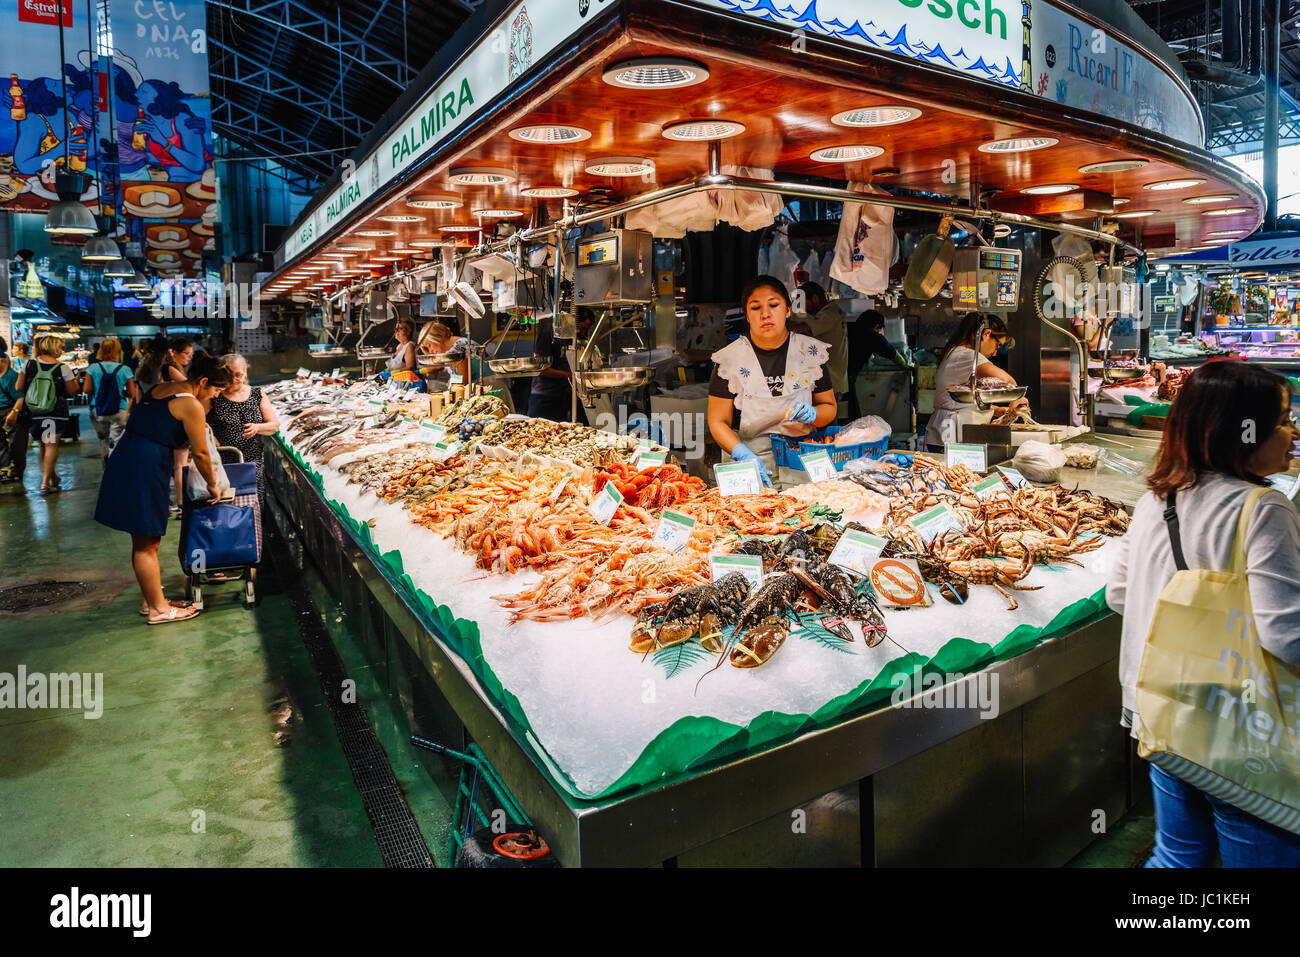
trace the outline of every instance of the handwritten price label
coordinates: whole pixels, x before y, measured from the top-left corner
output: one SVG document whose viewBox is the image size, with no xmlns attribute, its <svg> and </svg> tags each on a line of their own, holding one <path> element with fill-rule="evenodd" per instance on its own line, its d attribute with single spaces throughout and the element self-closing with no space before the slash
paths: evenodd
<svg viewBox="0 0 1300 957">
<path fill-rule="evenodd" d="M 829 453 L 825 451 L 818 451 L 799 456 L 811 482 L 819 482 L 834 479 L 837 474 Z"/>
</svg>

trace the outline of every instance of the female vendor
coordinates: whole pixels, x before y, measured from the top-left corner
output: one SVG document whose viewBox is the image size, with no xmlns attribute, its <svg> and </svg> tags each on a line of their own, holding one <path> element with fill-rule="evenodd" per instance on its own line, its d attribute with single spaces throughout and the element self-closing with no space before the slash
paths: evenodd
<svg viewBox="0 0 1300 957">
<path fill-rule="evenodd" d="M 792 310 L 788 290 L 779 279 L 761 275 L 744 289 L 741 299 L 750 331 L 711 356 L 716 364 L 709 387 L 708 422 L 711 436 L 734 461 L 756 461 L 764 483 L 770 487 L 775 468 L 770 434 L 803 436 L 834 421 L 838 409 L 827 365 L 830 348 L 819 340 L 790 332 L 787 325 Z"/>
<path fill-rule="evenodd" d="M 925 441 L 930 451 L 943 451 L 945 444 L 958 442 L 958 414 L 965 407 L 949 395 L 948 388 L 968 386 L 977 348 L 979 357 L 975 370 L 976 379 L 993 378 L 1003 380 L 1009 389 L 1018 385 L 1012 376 L 988 360 L 1002 347 L 1010 348 L 1015 345 L 1004 321 L 996 315 L 983 316 L 969 312 L 961 321 L 941 352 L 936 378 L 934 409 L 927 426 Z M 1009 412 L 1028 407 L 1028 401 L 1022 398 L 1006 406 L 992 406 L 993 418 L 1000 418 Z M 977 345 L 976 338 L 982 322 L 986 326 Z"/>
<path fill-rule="evenodd" d="M 386 367 L 393 382 L 409 389 L 419 389 L 422 381 L 418 371 L 416 351 L 414 341 L 414 324 L 409 318 L 398 319 L 394 334 L 398 345 L 392 357 L 387 360 Z"/>
<path fill-rule="evenodd" d="M 449 322 L 441 319 L 432 322 L 420 345 L 421 352 L 427 355 L 444 355 L 450 358 L 460 358 L 454 364 L 432 369 L 425 374 L 426 387 L 431 392 L 448 390 L 452 371 L 459 375 L 461 383 L 468 383 L 471 378 L 482 385 L 484 390 L 499 391 L 508 408 L 514 411 L 508 382 L 492 374 L 490 368 L 481 356 L 480 344 L 467 337 L 459 335 Z"/>
</svg>

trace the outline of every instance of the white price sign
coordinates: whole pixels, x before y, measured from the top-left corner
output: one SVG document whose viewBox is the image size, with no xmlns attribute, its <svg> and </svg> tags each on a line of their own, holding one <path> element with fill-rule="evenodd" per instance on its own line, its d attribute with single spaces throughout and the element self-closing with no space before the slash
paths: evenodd
<svg viewBox="0 0 1300 957">
<path fill-rule="evenodd" d="M 1019 488 L 1028 485 L 1028 482 L 1020 472 L 1016 469 L 1004 466 L 998 466 L 999 471 L 1009 479 L 1014 488 Z"/>
<path fill-rule="evenodd" d="M 596 521 L 607 526 L 623 501 L 623 496 L 612 482 L 607 482 L 601 491 L 590 504 L 590 511 Z"/>
<path fill-rule="evenodd" d="M 720 464 L 714 467 L 716 483 L 721 494 L 726 495 L 751 494 L 761 494 L 763 488 L 757 461 Z"/>
<path fill-rule="evenodd" d="M 444 460 L 459 452 L 461 447 L 459 442 L 454 442 L 448 443 L 435 441 L 431 444 L 436 453 L 439 460 Z"/>
<path fill-rule="evenodd" d="M 959 464 L 965 464 L 973 470 L 982 474 L 987 470 L 987 445 L 981 444 L 965 444 L 945 443 L 946 463 L 949 468 Z"/>
<path fill-rule="evenodd" d="M 748 579 L 753 590 L 760 588 L 763 582 L 762 558 L 758 556 L 711 553 L 709 557 L 711 580 L 716 581 L 728 573 L 737 572 L 742 574 Z"/>
<path fill-rule="evenodd" d="M 886 544 L 885 540 L 869 533 L 849 528 L 842 534 L 828 558 L 829 562 L 856 574 L 866 576 L 869 572 L 872 563 L 880 554 Z"/>
<path fill-rule="evenodd" d="M 303 367 L 299 367 L 296 374 L 296 378 L 311 378 L 311 372 L 307 369 Z"/>
<path fill-rule="evenodd" d="M 811 482 L 819 482 L 834 479 L 836 475 L 835 467 L 828 452 L 824 451 L 819 451 L 799 456 Z"/>
<path fill-rule="evenodd" d="M 965 525 L 955 511 L 946 503 L 942 503 L 908 520 L 908 524 L 914 528 L 924 541 L 928 542 L 943 532 L 950 530 L 962 531 Z"/>
<path fill-rule="evenodd" d="M 429 419 L 420 420 L 419 426 L 418 435 L 422 441 L 433 443 L 444 443 L 446 439 L 446 431 L 444 427 Z"/>
<path fill-rule="evenodd" d="M 679 551 L 685 547 L 690 538 L 696 523 L 695 518 L 670 510 L 664 510 L 654 537 L 654 542 L 662 547 L 675 551 Z"/>
<path fill-rule="evenodd" d="M 1001 476 L 996 473 L 971 486 L 971 491 L 977 500 L 984 500 L 1006 490 L 1006 486 Z"/>
</svg>

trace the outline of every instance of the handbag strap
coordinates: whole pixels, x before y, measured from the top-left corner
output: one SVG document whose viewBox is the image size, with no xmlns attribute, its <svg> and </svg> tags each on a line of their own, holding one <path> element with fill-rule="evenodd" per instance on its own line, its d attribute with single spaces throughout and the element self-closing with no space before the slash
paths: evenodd
<svg viewBox="0 0 1300 957">
<path fill-rule="evenodd" d="M 1171 491 L 1167 500 L 1167 506 L 1164 510 L 1163 516 L 1167 529 L 1177 571 L 1187 570 L 1188 566 L 1185 559 L 1181 542 L 1179 523 L 1176 508 L 1176 491 Z"/>
<path fill-rule="evenodd" d="M 1244 574 L 1246 562 L 1245 547 L 1247 531 L 1255 509 L 1260 499 L 1269 489 L 1263 486 L 1253 489 L 1247 494 L 1238 523 L 1231 561 L 1231 571 L 1237 575 Z"/>
</svg>

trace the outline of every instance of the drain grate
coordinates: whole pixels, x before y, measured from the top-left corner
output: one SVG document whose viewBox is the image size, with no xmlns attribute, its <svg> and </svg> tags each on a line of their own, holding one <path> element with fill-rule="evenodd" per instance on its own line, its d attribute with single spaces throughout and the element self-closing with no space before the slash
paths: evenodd
<svg viewBox="0 0 1300 957">
<path fill-rule="evenodd" d="M 19 612 L 38 607 L 52 605 L 83 596 L 92 590 L 90 583 L 47 580 L 31 584 L 11 587 L 0 591 L 0 611 L 11 612 Z"/>
<path fill-rule="evenodd" d="M 347 762 L 370 822 L 385 865 L 392 868 L 433 868 L 435 864 L 389 762 L 364 709 L 359 703 L 347 704 L 341 700 L 340 690 L 347 675 L 345 667 L 312 602 L 303 579 L 299 576 L 290 580 L 282 579 L 309 658 L 318 675 L 323 693 Z M 286 545 L 278 530 L 271 540 L 275 551 L 274 566 L 280 569 L 292 568 Z"/>
</svg>

